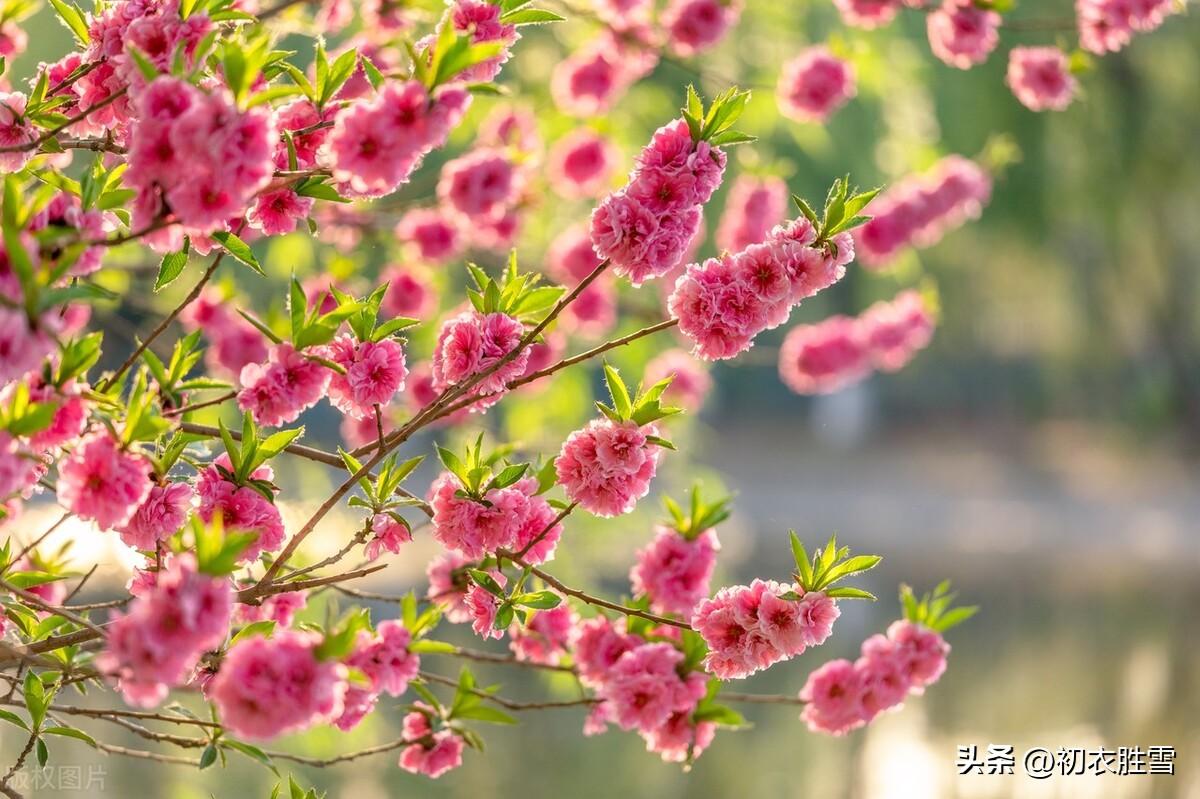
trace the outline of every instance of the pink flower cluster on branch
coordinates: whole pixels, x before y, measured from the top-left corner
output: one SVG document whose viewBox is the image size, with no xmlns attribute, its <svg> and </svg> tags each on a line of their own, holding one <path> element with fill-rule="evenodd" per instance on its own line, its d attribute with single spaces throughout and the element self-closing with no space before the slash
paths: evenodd
<svg viewBox="0 0 1200 799">
<path fill-rule="evenodd" d="M 900 252 L 909 247 L 927 248 L 934 245 L 948 232 L 960 226 L 968 220 L 978 218 L 991 198 L 992 178 L 982 166 L 962 156 L 952 155 L 944 158 L 926 173 L 909 177 L 891 187 L 872 202 L 867 210 L 873 216 L 854 234 L 855 248 L 867 268 L 884 269 Z"/>
</svg>

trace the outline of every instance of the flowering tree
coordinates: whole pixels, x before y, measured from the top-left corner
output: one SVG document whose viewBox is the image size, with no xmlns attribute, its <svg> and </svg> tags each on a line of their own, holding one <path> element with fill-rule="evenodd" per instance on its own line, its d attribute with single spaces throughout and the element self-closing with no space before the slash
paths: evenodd
<svg viewBox="0 0 1200 799">
<path fill-rule="evenodd" d="M 45 765 L 57 735 L 112 753 L 207 767 L 229 755 L 321 766 L 389 752 L 409 771 L 437 777 L 461 764 L 465 748 L 482 748 L 479 724 L 515 722 L 514 713 L 570 705 L 586 710 L 585 735 L 613 725 L 636 733 L 664 760 L 690 764 L 721 728 L 741 726 L 740 702 L 793 704 L 812 731 L 839 735 L 866 724 L 940 678 L 949 649 L 941 633 L 970 616 L 944 584 L 920 598 L 902 587 L 903 618 L 862 643 L 862 657 L 811 667 L 794 696 L 730 691 L 732 683 L 824 644 L 848 600 L 875 598 L 849 582 L 881 559 L 782 533 L 773 545 L 792 554 L 793 568 L 714 591 L 711 584 L 729 503 L 694 490 L 685 502 L 663 497 L 669 515 L 633 559 L 629 598 L 607 597 L 562 582 L 550 564 L 571 542 L 571 516 L 624 517 L 651 493 L 660 465 L 683 457 L 671 440 L 684 410 L 698 411 L 712 382 L 704 363 L 738 358 L 807 299 L 841 280 L 857 255 L 868 270 L 884 270 L 900 250 L 926 246 L 981 212 L 993 191 L 989 165 L 955 155 L 881 192 L 836 179 L 820 207 L 789 195 L 780 176 L 739 176 L 716 229 L 717 257 L 693 258 L 731 147 L 754 141 L 736 127 L 751 95 L 731 87 L 707 102 L 691 87 L 618 179 L 624 158 L 612 138 L 582 123 L 555 139 L 543 164 L 537 119 L 495 96 L 522 29 L 563 19 L 520 0 L 455 0 L 443 9 L 382 2 L 259 5 L 249 0 L 114 0 L 86 13 L 67 0 L 49 0 L 78 47 L 35 71 L 27 91 L 0 91 L 3 245 L 0 266 L 0 485 L 6 541 L 0 551 L 0 718 L 27 736 L 0 782 L 1 792 L 30 757 Z M 656 15 L 653 2 L 602 0 L 578 12 L 601 31 L 553 68 L 549 92 L 565 115 L 603 115 L 663 58 L 686 60 L 714 45 L 739 17 L 736 1 L 672 0 Z M 860 313 L 792 327 L 779 351 L 781 380 L 796 393 L 832 392 L 876 370 L 899 370 L 932 338 L 937 296 L 922 284 Z M 885 25 L 903 6 L 927 12 L 932 52 L 956 68 L 980 63 L 998 43 L 1002 3 L 835 0 L 848 25 Z M 582 370 L 602 372 L 607 395 L 566 439 L 533 448 L 486 424 L 504 408 Z M 70 570 L 43 543 L 70 519 L 92 536 L 115 536 L 142 558 L 122 598 L 90 605 L 73 601 L 92 573 Z M 782 65 L 776 100 L 788 118 L 822 122 L 855 94 L 852 65 L 824 46 Z M 264 748 L 272 738 L 326 724 L 351 730 L 386 694 L 408 704 L 396 738 L 322 760 Z M 1052 48 L 1013 48 L 1007 80 L 1021 102 L 1035 110 L 1064 108 L 1073 95 L 1072 58 Z M 1170 3 L 1079 2 L 1082 48 L 1099 54 L 1160 23 Z M 518 702 L 474 681 L 470 660 L 561 673 L 578 682 L 579 699 Z M 566 200 L 594 204 L 588 224 L 563 225 L 546 250 L 544 275 L 516 245 L 543 185 Z M 354 582 L 387 568 L 417 535 L 437 542 L 426 588 L 395 597 L 364 593 Z M 301 525 L 286 524 L 277 503 L 298 491 L 275 477 L 277 462 L 307 459 L 336 474 L 336 486 Z M 179 299 L 124 347 L 101 316 L 158 293 Z M 326 449 L 301 444 L 303 416 L 326 399 L 341 419 L 340 444 Z M 9 60 L 22 54 L 31 2 L 9 0 L 0 15 L 0 49 Z M 305 605 L 331 593 L 391 603 L 384 618 L 361 607 L 318 623 Z M 27 529 L 21 507 L 39 494 L 62 507 L 62 519 L 46 531 Z M 299 240 L 320 264 L 302 280 L 276 243 Z M 441 639 L 454 623 L 501 644 L 471 649 Z M 145 737 L 145 751 L 103 742 L 104 724 Z M 376 241 L 387 242 L 387 264 L 345 259 Z M 433 430 L 438 469 L 429 486 L 417 478 Z M 608 362 L 633 344 L 648 356 L 622 371 Z M 437 658 L 465 661 L 457 679 L 427 668 Z M 331 520 L 336 550 L 321 551 L 311 534 Z M 62 701 L 92 685 L 86 707 Z M 317 30 L 343 42 L 332 54 Z"/>
</svg>

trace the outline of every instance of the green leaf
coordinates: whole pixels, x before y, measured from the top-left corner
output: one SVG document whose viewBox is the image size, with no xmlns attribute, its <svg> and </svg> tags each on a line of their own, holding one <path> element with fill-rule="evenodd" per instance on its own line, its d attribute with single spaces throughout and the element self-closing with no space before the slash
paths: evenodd
<svg viewBox="0 0 1200 799">
<path fill-rule="evenodd" d="M 26 708 L 30 715 L 33 729 L 39 729 L 42 725 L 50 700 L 47 696 L 44 686 L 39 677 L 32 672 L 26 674 L 24 685 L 24 697 Z"/>
<path fill-rule="evenodd" d="M 204 748 L 199 761 L 199 769 L 203 770 L 211 766 L 216 761 L 218 753 L 217 747 L 211 743 Z"/>
<path fill-rule="evenodd" d="M 61 0 L 50 0 L 51 4 L 58 14 L 61 20 L 72 33 L 81 47 L 86 47 L 90 41 L 88 25 L 83 13 L 76 7 Z"/>
<path fill-rule="evenodd" d="M 478 569 L 469 569 L 468 572 L 474 582 L 495 596 L 503 598 L 505 595 L 504 590 L 494 578 L 486 572 Z"/>
<path fill-rule="evenodd" d="M 974 616 L 979 610 L 979 606 L 964 606 L 952 609 L 939 616 L 932 628 L 939 632 L 943 632 L 966 621 Z"/>
<path fill-rule="evenodd" d="M 44 768 L 48 762 L 49 756 L 48 746 L 43 739 L 39 737 L 36 742 L 36 757 L 39 766 Z"/>
<path fill-rule="evenodd" d="M 452 654 L 457 651 L 457 647 L 447 642 L 440 641 L 429 639 L 423 639 L 410 642 L 408 648 L 408 652 L 419 654 Z"/>
<path fill-rule="evenodd" d="M 519 26 L 533 24 L 541 24 L 564 21 L 564 17 L 546 10 L 524 8 L 501 15 L 500 23 Z"/>
<path fill-rule="evenodd" d="M 562 598 L 553 592 L 548 590 L 536 591 L 538 592 L 525 593 L 514 596 L 511 600 L 515 604 L 527 607 L 539 609 L 551 609 L 556 607 L 561 604 Z"/>
<path fill-rule="evenodd" d="M 632 402 L 627 388 L 618 371 L 606 362 L 603 367 L 607 386 L 613 402 L 613 407 L 620 419 L 630 419 L 633 410 Z"/>
<path fill-rule="evenodd" d="M 877 599 L 874 595 L 864 590 L 845 586 L 831 588 L 823 591 L 825 595 L 831 598 L 844 599 L 863 599 L 873 601 Z"/>
<path fill-rule="evenodd" d="M 6 710 L 0 709 L 0 720 L 4 720 L 17 726 L 24 730 L 28 731 L 29 727 L 26 722 L 14 713 Z"/>
<path fill-rule="evenodd" d="M 268 619 L 254 622 L 243 627 L 237 634 L 233 636 L 230 642 L 231 646 L 244 638 L 259 637 L 270 638 L 274 631 L 276 626 L 276 621 Z"/>
<path fill-rule="evenodd" d="M 97 743 L 90 735 L 81 730 L 69 727 L 61 726 L 56 726 L 41 730 L 45 734 L 50 734 L 73 738 L 84 742 L 95 748 Z"/>
<path fill-rule="evenodd" d="M 811 588 L 813 579 L 812 565 L 807 552 L 803 544 L 795 532 L 791 530 L 790 535 L 791 546 L 794 559 L 800 579 L 801 586 L 807 590 Z"/>
<path fill-rule="evenodd" d="M 266 275 L 249 246 L 242 240 L 231 232 L 220 231 L 211 234 L 211 238 L 219 244 L 228 254 L 260 275 Z"/>
<path fill-rule="evenodd" d="M 155 294 L 179 277 L 188 261 L 188 244 L 185 240 L 184 249 L 178 252 L 171 252 L 163 256 L 153 288 Z"/>
</svg>

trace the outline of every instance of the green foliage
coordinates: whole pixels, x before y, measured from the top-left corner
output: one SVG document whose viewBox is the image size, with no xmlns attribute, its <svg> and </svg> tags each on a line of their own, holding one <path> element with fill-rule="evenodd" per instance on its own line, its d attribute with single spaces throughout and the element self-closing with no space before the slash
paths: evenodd
<svg viewBox="0 0 1200 799">
<path fill-rule="evenodd" d="M 873 569 L 883 558 L 877 555 L 865 555 L 851 556 L 848 547 L 838 547 L 836 536 L 832 536 L 823 550 L 819 549 L 810 557 L 796 533 L 792 530 L 790 538 L 796 569 L 794 577 L 804 593 L 820 591 L 833 598 L 876 600 L 875 596 L 861 589 L 844 586 L 830 587 L 841 580 Z M 799 599 L 800 595 L 790 592 L 788 598 Z"/>
<path fill-rule="evenodd" d="M 918 598 L 909 585 L 900 585 L 900 599 L 905 618 L 912 622 L 941 633 L 973 617 L 979 610 L 978 606 L 952 606 L 957 594 L 950 591 L 950 580 L 945 580 L 937 585 L 933 592 L 927 593 Z"/>
<path fill-rule="evenodd" d="M 723 497 L 711 502 L 703 501 L 698 483 L 691 489 L 689 506 L 687 512 L 669 496 L 663 496 L 664 505 L 671 517 L 671 524 L 676 531 L 685 538 L 690 540 L 695 538 L 706 530 L 714 527 L 730 516 L 730 498 Z"/>
<path fill-rule="evenodd" d="M 437 451 L 443 466 L 457 478 L 462 487 L 455 495 L 487 505 L 486 494 L 490 491 L 509 487 L 524 477 L 531 465 L 527 463 L 504 463 L 503 458 L 508 449 L 488 453 L 483 450 L 483 434 L 481 433 L 472 445 L 467 446 L 461 458 L 452 451 L 439 445 Z"/>
<path fill-rule="evenodd" d="M 503 313 L 520 320 L 526 320 L 540 315 L 554 306 L 566 290 L 557 286 L 538 286 L 542 276 L 534 274 L 523 274 L 518 271 L 516 251 L 510 253 L 499 283 L 478 266 L 472 263 L 467 264 L 475 286 L 466 290 L 474 308 L 481 313 Z"/>
<path fill-rule="evenodd" d="M 718 95 L 706 111 L 701 98 L 693 86 L 688 85 L 686 104 L 682 110 L 694 142 L 707 141 L 714 146 L 731 146 L 755 141 L 756 137 L 734 130 L 733 126 L 742 115 L 751 97 L 751 91 L 741 91 L 735 86 Z"/>
<path fill-rule="evenodd" d="M 631 393 L 617 370 L 606 362 L 604 368 L 605 379 L 611 400 L 611 406 L 597 401 L 596 406 L 601 413 L 611 420 L 618 423 L 632 422 L 641 426 L 681 413 L 683 409 L 662 405 L 662 395 L 673 380 L 673 375 L 643 390 L 640 383 L 635 393 Z M 675 448 L 671 442 L 657 436 L 647 436 L 647 441 L 670 450 Z"/>
</svg>

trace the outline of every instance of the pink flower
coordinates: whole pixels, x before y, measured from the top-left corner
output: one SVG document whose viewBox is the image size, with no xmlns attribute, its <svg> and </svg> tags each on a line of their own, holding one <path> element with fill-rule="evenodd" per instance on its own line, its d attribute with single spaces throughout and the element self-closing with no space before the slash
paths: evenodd
<svg viewBox="0 0 1200 799">
<path fill-rule="evenodd" d="M 318 660 L 314 652 L 321 638 L 313 633 L 278 629 L 270 639 L 256 636 L 241 639 L 227 651 L 218 672 L 208 684 L 207 695 L 217 708 L 224 726 L 239 737 L 254 740 L 266 740 L 286 733 L 299 731 L 341 715 L 347 685 L 345 666 L 336 662 Z"/>
<path fill-rule="evenodd" d="M 697 758 L 711 743 L 715 736 L 717 725 L 709 721 L 693 722 L 689 712 L 676 712 L 671 715 L 665 723 L 648 733 L 643 733 L 648 751 L 658 753 L 664 762 L 684 763 Z"/>
<path fill-rule="evenodd" d="M 36 136 L 33 126 L 25 116 L 27 97 L 21 92 L 0 92 L 0 147 L 8 148 L 29 145 L 35 140 Z M 34 147 L 29 149 L 0 153 L 0 169 L 6 173 L 17 172 L 31 159 L 34 153 Z"/>
<path fill-rule="evenodd" d="M 376 706 L 379 694 L 354 683 L 349 683 L 343 699 L 342 711 L 336 718 L 332 719 L 332 724 L 342 731 L 349 731 L 358 725 Z"/>
<path fill-rule="evenodd" d="M 433 558 L 426 567 L 426 575 L 429 582 L 426 598 L 442 607 L 446 619 L 452 623 L 463 623 L 471 618 L 464 601 L 470 583 L 465 568 L 473 565 L 473 561 L 453 551 L 447 551 Z"/>
<path fill-rule="evenodd" d="M 815 325 L 799 325 L 790 331 L 780 349 L 779 368 L 782 381 L 797 394 L 822 394 L 833 393 L 864 378 L 870 371 L 869 353 L 860 331 L 854 319 L 840 315 L 831 317 Z"/>
<path fill-rule="evenodd" d="M 504 637 L 504 628 L 497 629 L 495 625 L 500 599 L 485 588 L 478 584 L 472 584 L 465 597 L 464 604 L 472 620 L 472 628 L 475 634 L 486 640 L 492 638 L 498 639 Z M 495 570 L 491 570 L 487 573 L 503 588 L 507 581 L 503 574 Z"/>
<path fill-rule="evenodd" d="M 382 406 L 388 404 L 396 393 L 403 390 L 408 372 L 404 352 L 399 342 L 391 337 L 376 341 L 358 342 L 348 335 L 342 334 L 329 346 L 327 356 L 346 370 L 345 374 L 333 373 L 329 380 L 328 394 L 333 405 L 346 414 L 359 418 L 374 418 L 376 405 Z"/>
<path fill-rule="evenodd" d="M 1074 98 L 1077 82 L 1070 72 L 1068 56 L 1057 47 L 1014 47 L 1010 53 L 1006 82 L 1020 102 L 1033 111 L 1064 110 Z"/>
<path fill-rule="evenodd" d="M 86 520 L 94 520 L 101 529 L 109 529 L 126 525 L 151 491 L 150 463 L 141 455 L 123 450 L 107 431 L 98 431 L 84 438 L 65 460 L 60 463 L 57 490 L 59 502 L 79 518 Z"/>
<path fill-rule="evenodd" d="M 493 148 L 510 148 L 520 154 L 536 158 L 542 148 L 537 119 L 529 108 L 508 104 L 496 105 L 480 124 L 476 142 L 477 146 Z"/>
<path fill-rule="evenodd" d="M 519 37 L 515 25 L 501 24 L 502 9 L 499 5 L 481 0 L 452 0 L 449 13 L 455 31 L 461 34 L 471 33 L 471 43 L 478 44 L 496 42 L 504 43 L 505 49 L 500 55 L 469 68 L 458 77 L 462 80 L 472 82 L 487 82 L 493 80 L 499 73 L 503 64 L 509 57 L 508 48 L 512 46 Z"/>
<path fill-rule="evenodd" d="M 371 523 L 372 538 L 366 545 L 364 553 L 368 561 L 374 561 L 385 551 L 395 554 L 399 554 L 400 546 L 404 543 L 411 542 L 412 538 L 411 530 L 388 512 L 373 515 Z"/>
<path fill-rule="evenodd" d="M 788 197 L 787 187 L 782 179 L 775 177 L 760 178 L 742 175 L 734 183 L 729 194 L 716 236 L 716 242 L 719 250 L 736 252 L 764 241 L 773 227 L 783 221 L 786 212 Z"/>
<path fill-rule="evenodd" d="M 275 345 L 270 351 L 268 362 L 264 364 L 252 363 L 243 367 L 240 374 L 241 389 L 238 393 L 238 404 L 240 408 L 253 414 L 255 421 L 266 426 L 277 426 L 295 421 L 303 411 L 315 404 L 325 395 L 333 372 L 321 364 L 310 359 L 286 342 Z"/>
<path fill-rule="evenodd" d="M 942 6 L 927 16 L 927 31 L 931 49 L 934 55 L 949 65 L 961 69 L 967 69 L 984 62 L 1000 41 L 998 30 L 1002 17 L 994 11 L 981 9 L 968 0 L 944 0 Z"/>
<path fill-rule="evenodd" d="M 684 654 L 669 643 L 647 643 L 625 652 L 617 660 L 596 693 L 611 705 L 614 721 L 624 729 L 651 733 L 669 721 L 674 713 L 691 711 L 705 694 L 706 681 L 702 673 L 692 672 L 682 679 L 677 670 L 684 658 Z"/>
<path fill-rule="evenodd" d="M 444 323 L 440 331 L 433 357 L 434 386 L 439 391 L 467 381 L 484 372 L 487 376 L 477 381 L 469 393 L 476 395 L 492 394 L 475 407 L 485 408 L 499 401 L 499 393 L 505 390 L 506 384 L 524 373 L 529 357 L 528 348 L 524 348 L 501 365 L 502 361 L 515 351 L 524 334 L 524 329 L 519 321 L 502 313 L 481 314 L 475 311 L 466 311 Z"/>
<path fill-rule="evenodd" d="M 523 626 L 514 624 L 510 632 L 510 647 L 518 660 L 548 665 L 557 665 L 567 651 L 575 624 L 575 615 L 568 605 L 564 603 L 554 608 L 536 612 L 531 620 Z"/>
<path fill-rule="evenodd" d="M 401 622 L 389 620 L 379 624 L 374 637 L 360 632 L 357 648 L 346 661 L 347 665 L 364 673 L 370 681 L 372 691 L 395 697 L 402 695 L 406 690 L 409 682 L 417 677 L 420 666 L 419 656 L 408 651 L 411 640 L 410 633 Z"/>
<path fill-rule="evenodd" d="M 652 71 L 658 60 L 656 49 L 638 41 L 631 41 L 610 31 L 589 42 L 556 65 L 551 76 L 550 91 L 555 104 L 564 113 L 577 117 L 591 117 L 603 114 L 640 78 Z"/>
<path fill-rule="evenodd" d="M 937 243 L 945 233 L 980 215 L 990 198 L 992 185 L 991 177 L 976 163 L 960 156 L 953 155 L 942 159 L 928 174 L 908 177 L 873 200 L 866 211 L 873 218 L 855 231 L 854 243 L 866 266 L 877 269 L 887 266 L 894 257 L 907 246 L 927 247 Z"/>
<path fill-rule="evenodd" d="M 777 91 L 780 108 L 784 115 L 801 122 L 817 122 L 822 123 L 856 93 L 855 72 L 849 63 L 834 56 L 825 46 L 814 46 L 803 51 L 796 57 L 784 65 Z"/>
<path fill-rule="evenodd" d="M 339 114 L 329 138 L 329 151 L 332 158 L 334 178 L 355 196 L 376 197 L 390 193 L 404 183 L 428 152 L 444 144 L 449 131 L 459 123 L 470 102 L 470 96 L 461 86 L 452 84 L 441 87 L 430 96 L 419 81 L 412 80 L 404 82 L 387 82 L 371 100 L 355 102 Z"/>
<path fill-rule="evenodd" d="M 569 498 L 593 514 L 604 517 L 621 515 L 632 510 L 638 500 L 645 496 L 656 471 L 660 449 L 646 440 L 646 433 L 633 422 L 617 423 L 607 419 L 600 419 L 571 434 L 564 443 L 556 464 L 557 482 L 563 486 Z"/>
<path fill-rule="evenodd" d="M 871 29 L 884 26 L 891 22 L 901 7 L 901 0 L 834 0 L 835 5 L 839 11 L 844 22 L 848 25 L 867 29 Z"/>
<path fill-rule="evenodd" d="M 148 708 L 161 702 L 169 688 L 186 682 L 203 653 L 220 645 L 228 631 L 232 609 L 232 593 L 228 579 L 211 577 L 197 572 L 194 559 L 188 554 L 172 558 L 156 578 L 154 585 L 135 599 L 127 615 L 118 615 L 109 627 L 105 650 L 97 660 L 98 670 L 116 679 L 127 702 Z"/>
<path fill-rule="evenodd" d="M 880 713 L 902 704 L 911 687 L 910 676 L 905 672 L 903 660 L 897 655 L 897 647 L 885 636 L 875 635 L 864 642 L 862 647 L 863 655 L 855 663 L 855 669 L 860 675 L 863 687 L 862 702 L 864 720 L 870 722 Z"/>
<path fill-rule="evenodd" d="M 259 194 L 246 216 L 250 226 L 269 236 L 283 235 L 294 231 L 299 220 L 308 216 L 312 210 L 314 202 L 313 198 L 301 196 L 291 189 L 284 188 Z"/>
<path fill-rule="evenodd" d="M 421 319 L 430 315 L 434 309 L 437 298 L 436 291 L 427 274 L 417 269 L 400 266 L 393 266 L 385 270 L 381 278 L 388 286 L 382 301 L 382 309 L 392 316 L 400 316 Z"/>
<path fill-rule="evenodd" d="M 422 707 L 406 715 L 403 722 L 404 739 L 415 742 L 403 749 L 399 763 L 400 767 L 411 773 L 420 774 L 436 779 L 446 772 L 458 767 L 462 762 L 463 740 L 452 729 L 444 729 L 434 733 L 430 725 L 426 710 Z"/>
<path fill-rule="evenodd" d="M 580 128 L 565 136 L 557 142 L 550 152 L 548 165 L 549 181 L 554 191 L 567 198 L 593 197 L 603 192 L 610 182 L 616 167 L 616 149 L 608 139 L 588 128 Z"/>
<path fill-rule="evenodd" d="M 126 524 L 117 528 L 123 542 L 137 550 L 155 550 L 159 541 L 165 540 L 181 528 L 191 513 L 194 493 L 190 485 L 181 481 L 164 485 L 153 485 L 146 497 Z"/>
<path fill-rule="evenodd" d="M 433 510 L 433 536 L 444 546 L 476 560 L 501 548 L 510 548 L 515 545 L 518 533 L 529 511 L 529 497 L 517 486 L 490 490 L 483 497 L 486 503 L 454 495 L 463 488 L 452 474 L 445 472 L 434 481 L 430 489 L 429 500 Z"/>
<path fill-rule="evenodd" d="M 32 489 L 45 469 L 31 452 L 25 451 L 18 440 L 5 431 L 0 431 L 0 500 L 6 500 L 15 496 L 26 498 L 32 495 Z"/>
<path fill-rule="evenodd" d="M 30 436 L 28 441 L 30 449 L 35 452 L 44 453 L 67 444 L 78 438 L 87 428 L 88 404 L 81 392 L 87 388 L 70 381 L 59 387 L 45 381 L 42 375 L 36 372 L 26 375 L 24 382 L 28 389 L 30 402 L 51 403 L 57 406 L 49 426 Z M 7 401 L 17 384 L 11 384 L 1 395 Z"/>
<path fill-rule="evenodd" d="M 673 613 L 689 618 L 696 603 L 708 596 L 710 581 L 720 546 L 715 530 L 708 529 L 691 538 L 686 538 L 676 530 L 660 525 L 651 544 L 637 553 L 638 561 L 629 574 L 634 594 L 649 597 L 653 611 L 660 614 Z"/>
<path fill-rule="evenodd" d="M 920 294 L 912 290 L 901 293 L 891 301 L 875 303 L 860 316 L 858 323 L 870 357 L 876 367 L 889 372 L 898 370 L 908 363 L 917 352 L 927 346 L 931 340 L 935 325 L 935 321 Z"/>
<path fill-rule="evenodd" d="M 808 703 L 800 715 L 811 731 L 841 735 L 864 724 L 864 712 L 862 704 L 864 689 L 863 676 L 849 660 L 839 659 L 828 662 L 810 674 L 799 695 L 800 699 Z"/>
<path fill-rule="evenodd" d="M 286 534 L 280 513 L 274 502 L 251 486 L 240 486 L 226 478 L 231 467 L 228 456 L 222 454 L 216 461 L 201 472 L 196 484 L 196 492 L 199 499 L 197 513 L 204 522 L 209 523 L 220 512 L 225 530 L 255 533 L 258 538 L 241 555 L 242 562 L 251 562 L 262 552 L 276 550 L 281 546 Z M 251 475 L 252 479 L 270 481 L 273 475 L 268 467 L 262 467 Z"/>
<path fill-rule="evenodd" d="M 914 693 L 921 693 L 925 687 L 937 681 L 945 670 L 950 647 L 939 633 L 904 620 L 893 623 L 888 629 L 887 636 L 896 647 L 896 655 L 899 659 L 903 670 L 909 679 Z"/>
<path fill-rule="evenodd" d="M 686 57 L 709 48 L 716 44 L 736 21 L 741 11 L 741 3 L 737 0 L 671 0 L 661 16 L 661 23 L 667 32 L 672 50 L 677 54 Z"/>
<path fill-rule="evenodd" d="M 44 330 L 30 327 L 27 315 L 20 310 L 0 305 L 0 385 L 4 385 L 38 367 L 45 358 L 49 356 L 54 346 L 54 341 Z"/>
<path fill-rule="evenodd" d="M 443 165 L 437 188 L 438 197 L 442 204 L 470 223 L 478 219 L 499 216 L 515 199 L 519 189 L 517 173 L 511 161 L 500 151 L 481 147 Z"/>
<path fill-rule="evenodd" d="M 451 260 L 461 252 L 463 245 L 462 237 L 457 225 L 442 210 L 431 208 L 409 210 L 395 227 L 396 238 L 413 245 L 421 260 L 433 264 L 440 264 Z"/>
<path fill-rule="evenodd" d="M 305 608 L 307 601 L 307 593 L 301 589 L 272 595 L 266 598 L 259 605 L 237 604 L 235 618 L 239 623 L 248 624 L 260 621 L 275 621 L 279 627 L 290 627 L 297 613 Z"/>
<path fill-rule="evenodd" d="M 575 664 L 582 682 L 589 687 L 596 688 L 604 683 L 611 669 L 623 654 L 639 645 L 641 638 L 626 633 L 623 619 L 613 623 L 602 615 L 578 623 L 572 635 Z"/>
</svg>

